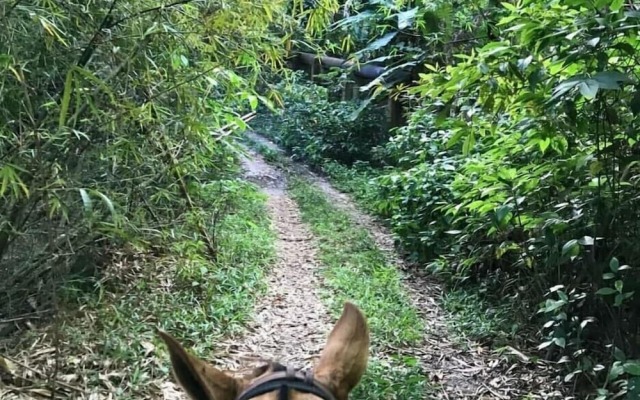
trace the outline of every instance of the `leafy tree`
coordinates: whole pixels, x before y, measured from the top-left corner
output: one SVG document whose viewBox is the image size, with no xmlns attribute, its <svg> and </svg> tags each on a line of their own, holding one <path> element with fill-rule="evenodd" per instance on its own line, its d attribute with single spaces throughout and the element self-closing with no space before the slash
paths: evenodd
<svg viewBox="0 0 640 400">
<path fill-rule="evenodd" d="M 280 101 L 276 92 L 268 86 L 259 95 L 254 88 L 269 74 L 281 72 L 294 34 L 299 42 L 307 36 L 298 29 L 300 18 L 312 18 L 311 28 L 318 29 L 322 21 L 315 9 L 299 12 L 299 1 L 193 0 L 25 1 L 0 2 L 0 99 L 0 197 L 0 292 L 1 316 L 50 307 L 51 289 L 70 273 L 77 273 L 98 262 L 98 255 L 126 246 L 161 249 L 171 240 L 173 222 L 186 221 L 192 230 L 180 234 L 197 238 L 197 247 L 211 258 L 216 256 L 215 222 L 207 219 L 213 206 L 202 200 L 202 184 L 227 178 L 237 169 L 237 152 L 230 133 L 246 125 L 240 116 L 260 104 Z M 317 4 L 327 10 L 334 6 L 330 1 Z"/>
</svg>

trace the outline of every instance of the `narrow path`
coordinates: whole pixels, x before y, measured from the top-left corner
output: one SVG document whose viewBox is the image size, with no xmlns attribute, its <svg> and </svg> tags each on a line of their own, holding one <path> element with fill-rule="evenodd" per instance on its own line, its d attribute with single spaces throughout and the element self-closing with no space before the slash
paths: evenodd
<svg viewBox="0 0 640 400">
<path fill-rule="evenodd" d="M 218 367 L 235 371 L 255 367 L 267 361 L 276 361 L 304 369 L 310 369 L 323 348 L 332 325 L 330 318 L 318 294 L 322 286 L 317 274 L 316 250 L 311 233 L 302 222 L 297 205 L 286 195 L 286 179 L 282 172 L 264 162 L 261 156 L 249 150 L 249 158 L 243 158 L 244 178 L 259 185 L 268 196 L 267 205 L 278 238 L 276 242 L 277 262 L 269 272 L 267 280 L 267 293 L 257 303 L 255 316 L 241 337 L 230 337 L 215 346 L 219 349 L 213 356 Z M 167 381 L 163 388 L 164 399 L 188 399 L 173 382 Z"/>
<path fill-rule="evenodd" d="M 316 274 L 318 264 L 312 235 L 301 221 L 300 213 L 294 201 L 288 197 L 285 191 L 286 181 L 281 172 L 263 161 L 259 155 L 251 152 L 252 158 L 244 160 L 245 178 L 260 185 L 268 196 L 267 204 L 277 235 L 276 249 L 278 260 L 268 277 L 268 290 L 257 306 L 257 314 L 243 339 L 239 342 L 232 340 L 225 342 L 229 349 L 225 353 L 229 355 L 233 361 L 232 368 L 244 367 L 248 363 L 272 360 L 303 367 L 309 367 L 314 357 L 318 356 L 324 345 L 331 326 L 328 315 L 317 293 L 322 284 Z"/>
<path fill-rule="evenodd" d="M 385 254 L 389 262 L 397 266 L 402 272 L 404 286 L 419 314 L 426 322 L 422 348 L 410 349 L 394 349 L 399 353 L 406 353 L 418 357 L 431 384 L 440 385 L 440 389 L 429 398 L 448 399 L 516 399 L 528 395 L 533 399 L 564 399 L 562 395 L 556 388 L 560 387 L 549 364 L 532 361 L 514 349 L 508 349 L 501 355 L 472 341 L 462 346 L 453 342 L 447 321 L 450 317 L 441 307 L 438 300 L 442 295 L 441 285 L 421 270 L 408 266 L 395 250 L 394 239 L 389 230 L 373 217 L 361 211 L 347 195 L 337 190 L 326 180 L 298 163 L 292 163 L 291 166 L 295 172 L 308 178 L 331 199 L 334 205 L 351 216 L 351 220 L 368 231 L 377 245 Z M 282 154 L 282 150 L 266 138 L 250 132 L 246 134 L 250 139 Z"/>
</svg>

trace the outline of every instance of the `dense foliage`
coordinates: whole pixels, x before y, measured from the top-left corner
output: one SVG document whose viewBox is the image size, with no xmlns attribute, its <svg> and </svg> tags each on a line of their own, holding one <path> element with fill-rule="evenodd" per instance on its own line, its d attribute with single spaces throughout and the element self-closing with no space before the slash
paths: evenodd
<svg viewBox="0 0 640 400">
<path fill-rule="evenodd" d="M 306 80 L 301 75 L 296 75 L 295 79 L 283 81 L 277 86 L 284 99 L 284 107 L 278 111 L 278 117 L 274 120 L 267 107 L 262 107 L 260 117 L 250 125 L 257 127 L 298 158 L 304 160 L 314 166 L 322 166 L 325 160 L 335 160 L 346 165 L 351 165 L 357 161 L 377 161 L 375 149 L 389 139 L 384 105 L 369 108 L 360 113 L 358 104 L 346 101 L 337 103 L 331 101 L 327 88 L 321 86 L 305 84 Z"/>
<path fill-rule="evenodd" d="M 335 25 L 350 35 L 363 31 L 364 21 L 376 28 L 362 34 L 377 33 L 358 57 L 381 60 L 387 53 L 393 70 L 407 69 L 419 77 L 412 88 L 394 86 L 393 72 L 370 85 L 378 96 L 400 89 L 411 108 L 408 125 L 397 130 L 378 157 L 389 165 L 377 171 L 366 196 L 375 193 L 372 206 L 387 218 L 405 247 L 415 258 L 453 282 L 475 282 L 504 301 L 519 303 L 528 318 L 536 315 L 541 326 L 539 347 L 543 356 L 561 361 L 569 368 L 565 380 L 583 388 L 586 381 L 599 388 L 595 396 L 602 399 L 627 392 L 631 399 L 638 395 L 640 308 L 637 242 L 640 238 L 640 169 L 638 147 L 640 127 L 639 53 L 640 10 L 624 1 L 551 0 L 541 1 L 526 0 L 499 4 L 492 2 L 464 3 L 454 10 L 451 4 L 412 2 L 410 7 L 399 2 L 379 2 Z M 331 120 L 325 114 L 296 112 L 316 121 Z M 361 151 L 371 150 L 368 142 Z"/>
<path fill-rule="evenodd" d="M 245 0 L 235 1 L 184 0 L 171 2 L 151 0 L 71 1 L 0 1 L 0 191 L 0 317 L 50 311 L 57 286 L 76 275 L 93 275 L 102 258 L 111 250 L 134 249 L 161 253 L 183 238 L 191 239 L 194 252 L 214 261 L 217 257 L 216 228 L 230 201 L 225 184 L 203 185 L 229 178 L 237 168 L 237 151 L 230 135 L 238 127 L 243 127 L 242 114 L 269 100 L 253 90 L 267 72 L 274 75 L 281 70 L 292 40 L 305 37 L 297 19 L 306 18 L 310 29 L 317 29 L 336 6 L 332 1 L 323 2 L 321 14 L 314 9 L 298 13 L 298 2 Z M 205 201 L 205 194 L 217 189 L 216 202 Z M 268 86 L 264 96 L 278 100 Z M 174 229 L 185 222 L 189 229 Z"/>
</svg>

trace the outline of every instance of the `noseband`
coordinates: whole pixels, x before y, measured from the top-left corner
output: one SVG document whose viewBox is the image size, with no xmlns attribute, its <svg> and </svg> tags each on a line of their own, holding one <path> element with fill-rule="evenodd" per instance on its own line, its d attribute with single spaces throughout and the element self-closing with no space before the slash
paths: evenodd
<svg viewBox="0 0 640 400">
<path fill-rule="evenodd" d="M 273 391 L 278 389 L 278 400 L 288 400 L 290 390 L 295 390 L 300 392 L 312 394 L 324 400 L 336 400 L 332 393 L 322 384 L 315 380 L 311 372 L 304 373 L 298 372 L 287 366 L 285 371 L 274 372 L 256 380 L 239 395 L 235 400 L 248 400 Z"/>
</svg>

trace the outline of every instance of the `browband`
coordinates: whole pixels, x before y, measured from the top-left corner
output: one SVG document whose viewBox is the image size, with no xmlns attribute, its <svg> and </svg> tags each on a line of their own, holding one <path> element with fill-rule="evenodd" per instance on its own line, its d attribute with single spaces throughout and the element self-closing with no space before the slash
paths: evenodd
<svg viewBox="0 0 640 400">
<path fill-rule="evenodd" d="M 289 391 L 293 389 L 300 392 L 312 394 L 324 400 L 336 400 L 332 393 L 322 384 L 315 380 L 311 372 L 304 373 L 296 372 L 292 367 L 287 367 L 286 371 L 276 372 L 267 375 L 255 381 L 238 396 L 235 400 L 248 400 L 279 389 L 278 400 L 289 400 Z"/>
</svg>

